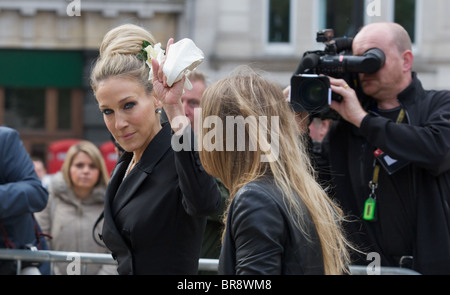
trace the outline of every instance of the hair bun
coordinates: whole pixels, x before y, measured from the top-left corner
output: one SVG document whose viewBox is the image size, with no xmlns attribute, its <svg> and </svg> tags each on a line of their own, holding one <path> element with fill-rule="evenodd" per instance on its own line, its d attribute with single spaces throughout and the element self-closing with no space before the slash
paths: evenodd
<svg viewBox="0 0 450 295">
<path fill-rule="evenodd" d="M 143 41 L 147 41 L 151 43 L 151 44 L 155 44 L 154 38 L 151 33 L 139 26 L 131 24 L 126 24 L 115 28 L 108 32 L 104 37 L 102 43 L 100 47 L 100 57 L 109 56 L 118 54 L 125 55 L 137 55 L 142 48 Z"/>
<path fill-rule="evenodd" d="M 146 41 L 155 44 L 152 34 L 146 30 L 136 25 L 130 24 L 126 24 L 117 27 L 108 32 L 104 37 L 100 49 L 100 55 L 95 63 L 91 73 L 91 86 L 96 93 L 99 82 L 112 77 L 131 77 L 145 87 L 147 92 L 151 92 L 153 88 L 152 84 L 149 80 L 149 69 L 145 62 L 137 58 L 138 53 L 142 50 L 143 42 Z"/>
</svg>

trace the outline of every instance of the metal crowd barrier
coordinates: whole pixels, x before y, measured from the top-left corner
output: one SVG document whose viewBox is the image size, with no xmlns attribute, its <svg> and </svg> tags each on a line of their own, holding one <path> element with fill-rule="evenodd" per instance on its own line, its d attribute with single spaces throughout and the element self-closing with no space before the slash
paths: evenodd
<svg viewBox="0 0 450 295">
<path fill-rule="evenodd" d="M 81 274 L 85 274 L 85 267 L 89 264 L 104 264 L 113 265 L 117 264 L 110 254 L 95 253 L 75 252 L 41 250 L 37 251 L 18 249 L 0 249 L 0 259 L 5 260 L 17 260 L 17 274 L 20 274 L 22 261 L 50 262 L 51 266 L 51 273 L 53 273 L 53 264 L 56 262 L 70 262 L 75 255 L 81 264 Z M 379 275 L 421 275 L 413 270 L 402 268 L 380 267 Z M 199 271 L 207 271 L 218 272 L 218 259 L 211 259 L 199 258 Z M 350 266 L 351 275 L 366 275 L 368 274 L 366 266 Z"/>
<path fill-rule="evenodd" d="M 50 272 L 53 273 L 54 262 L 63 262 L 67 263 L 72 261 L 73 257 L 76 256 L 80 263 L 81 269 L 81 274 L 86 274 L 86 266 L 89 264 L 117 264 L 110 254 L 96 253 L 75 252 L 40 250 L 11 249 L 10 249 L 0 249 L 0 259 L 9 260 L 17 260 L 17 274 L 20 274 L 22 266 L 22 261 L 41 262 L 50 262 Z"/>
<path fill-rule="evenodd" d="M 417 275 L 421 275 L 421 274 L 413 270 L 404 268 L 386 267 L 380 267 L 379 270 L 379 275 L 400 275 L 404 276 Z M 349 267 L 350 269 L 351 275 L 368 275 L 367 266 L 351 266 Z"/>
</svg>

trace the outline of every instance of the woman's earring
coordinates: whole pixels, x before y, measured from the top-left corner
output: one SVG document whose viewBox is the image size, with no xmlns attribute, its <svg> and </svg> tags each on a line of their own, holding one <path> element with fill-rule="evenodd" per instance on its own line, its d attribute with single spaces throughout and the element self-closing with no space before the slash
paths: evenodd
<svg viewBox="0 0 450 295">
<path fill-rule="evenodd" d="M 161 114 L 162 113 L 162 109 L 161 108 L 157 108 L 155 111 L 156 114 Z"/>
</svg>

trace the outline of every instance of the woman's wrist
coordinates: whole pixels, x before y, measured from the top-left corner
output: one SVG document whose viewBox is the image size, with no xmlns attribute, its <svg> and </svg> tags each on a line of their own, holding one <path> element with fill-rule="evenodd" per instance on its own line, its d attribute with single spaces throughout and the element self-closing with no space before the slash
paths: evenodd
<svg viewBox="0 0 450 295">
<path fill-rule="evenodd" d="M 190 120 L 187 118 L 185 114 L 183 105 L 177 104 L 175 105 L 165 105 L 164 108 L 165 111 L 172 129 L 175 133 L 182 133 L 186 127 L 190 124 Z"/>
</svg>

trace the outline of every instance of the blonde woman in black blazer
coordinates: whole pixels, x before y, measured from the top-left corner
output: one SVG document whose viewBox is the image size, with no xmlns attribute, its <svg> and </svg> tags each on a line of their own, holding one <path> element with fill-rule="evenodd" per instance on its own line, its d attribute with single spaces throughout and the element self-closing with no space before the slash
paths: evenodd
<svg viewBox="0 0 450 295">
<path fill-rule="evenodd" d="M 122 25 L 108 32 L 105 36 L 100 49 L 100 55 L 91 73 L 91 84 L 107 127 L 118 143 L 126 151 L 119 160 L 113 173 L 106 194 L 102 239 L 117 260 L 119 274 L 196 274 L 198 270 L 198 260 L 207 216 L 213 213 L 218 209 L 220 197 L 214 178 L 207 174 L 202 167 L 196 152 L 185 150 L 174 152 L 171 143 L 174 129 L 168 124 L 161 126 L 159 112 L 162 103 L 156 98 L 152 83 L 149 79 L 149 66 L 139 56 L 144 41 L 155 44 L 152 35 L 147 31 L 135 25 Z M 166 96 L 170 98 L 170 91 L 180 93 L 183 89 L 184 79 L 178 83 L 174 84 Z M 170 105 L 163 104 L 168 116 L 176 114 Z M 183 131 L 190 135 L 193 131 L 188 127 Z"/>
</svg>

